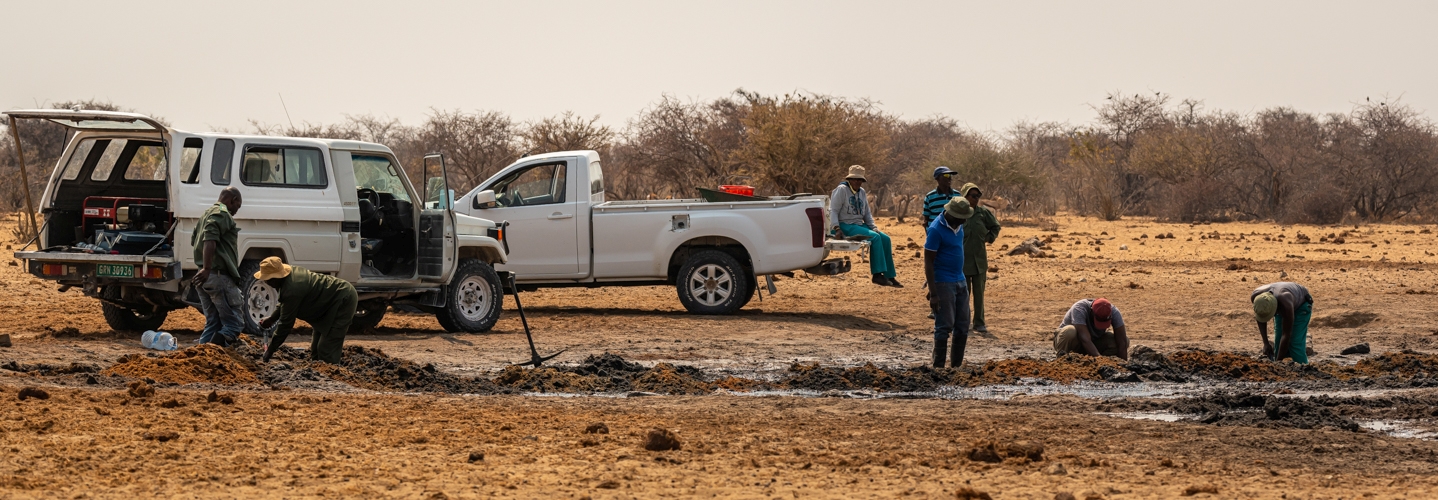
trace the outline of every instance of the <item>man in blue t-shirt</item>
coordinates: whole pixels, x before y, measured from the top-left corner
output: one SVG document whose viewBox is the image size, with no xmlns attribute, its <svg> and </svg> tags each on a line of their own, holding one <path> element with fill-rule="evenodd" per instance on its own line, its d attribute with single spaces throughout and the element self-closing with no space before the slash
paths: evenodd
<svg viewBox="0 0 1438 500">
<path fill-rule="evenodd" d="M 933 366 L 938 369 L 944 366 L 948 337 L 952 331 L 954 338 L 951 353 L 951 366 L 958 369 L 962 364 L 970 323 L 968 296 L 963 270 L 964 262 L 964 222 L 975 213 L 965 198 L 954 197 L 945 205 L 941 216 L 937 217 L 927 228 L 927 236 L 924 248 L 924 266 L 930 304 L 935 320 L 934 337 Z"/>
</svg>

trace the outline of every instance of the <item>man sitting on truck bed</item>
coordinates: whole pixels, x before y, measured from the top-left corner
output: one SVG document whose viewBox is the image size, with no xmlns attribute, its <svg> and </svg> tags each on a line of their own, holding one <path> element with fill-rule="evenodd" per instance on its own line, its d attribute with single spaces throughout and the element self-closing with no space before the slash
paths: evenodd
<svg viewBox="0 0 1438 500">
<path fill-rule="evenodd" d="M 830 195 L 830 217 L 834 225 L 834 231 L 838 237 L 859 236 L 867 238 L 870 242 L 870 260 L 873 283 L 884 286 L 903 287 L 896 279 L 891 240 L 888 235 L 878 231 L 873 219 L 866 192 L 862 186 L 866 182 L 864 166 L 854 165 L 849 168 L 849 174 Z"/>
<path fill-rule="evenodd" d="M 193 277 L 192 285 L 198 288 L 200 301 L 206 320 L 199 343 L 213 343 L 224 347 L 235 341 L 245 325 L 242 307 L 243 303 L 238 285 L 239 280 L 237 243 L 239 229 L 232 217 L 242 206 L 242 195 L 236 187 L 231 186 L 222 190 L 217 202 L 202 214 L 192 235 L 195 263 L 201 267 Z"/>
</svg>

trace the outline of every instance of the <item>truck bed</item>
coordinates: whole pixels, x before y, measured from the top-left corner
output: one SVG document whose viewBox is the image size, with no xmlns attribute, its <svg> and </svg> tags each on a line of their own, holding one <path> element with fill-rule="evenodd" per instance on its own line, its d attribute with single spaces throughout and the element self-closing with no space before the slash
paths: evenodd
<svg viewBox="0 0 1438 500">
<path fill-rule="evenodd" d="M 819 196 L 806 196 L 792 199 L 785 197 L 773 197 L 767 200 L 736 202 L 708 202 L 702 199 L 637 200 L 629 201 L 610 201 L 593 206 L 593 212 L 598 213 L 619 213 L 675 210 L 692 211 L 775 208 L 812 202 L 807 200 L 824 200 Z"/>
</svg>

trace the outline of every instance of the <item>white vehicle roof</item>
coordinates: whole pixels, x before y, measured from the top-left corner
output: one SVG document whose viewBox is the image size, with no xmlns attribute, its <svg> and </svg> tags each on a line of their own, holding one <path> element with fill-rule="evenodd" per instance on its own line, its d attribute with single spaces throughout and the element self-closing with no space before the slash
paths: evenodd
<svg viewBox="0 0 1438 500">
<path fill-rule="evenodd" d="M 30 110 L 11 110 L 0 113 L 16 119 L 41 119 L 65 126 L 80 132 L 96 131 L 101 132 L 157 132 L 167 134 L 180 133 L 193 136 L 244 139 L 252 141 L 280 141 L 293 144 L 306 143 L 325 146 L 329 149 L 371 151 L 393 153 L 388 147 L 380 144 L 354 140 L 252 135 L 210 132 L 206 133 L 192 133 L 169 128 L 151 117 L 135 113 L 93 110 L 32 109 Z"/>
</svg>

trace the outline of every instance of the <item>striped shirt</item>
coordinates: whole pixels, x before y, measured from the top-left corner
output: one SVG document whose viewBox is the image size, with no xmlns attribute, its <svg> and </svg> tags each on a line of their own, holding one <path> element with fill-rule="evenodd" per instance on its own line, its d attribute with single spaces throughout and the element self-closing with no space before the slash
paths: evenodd
<svg viewBox="0 0 1438 500">
<path fill-rule="evenodd" d="M 924 199 L 922 217 L 926 227 L 943 212 L 945 206 L 952 197 L 958 196 L 958 192 L 941 193 L 936 189 L 927 193 Z"/>
</svg>

